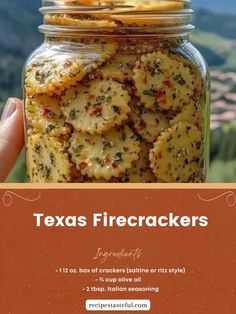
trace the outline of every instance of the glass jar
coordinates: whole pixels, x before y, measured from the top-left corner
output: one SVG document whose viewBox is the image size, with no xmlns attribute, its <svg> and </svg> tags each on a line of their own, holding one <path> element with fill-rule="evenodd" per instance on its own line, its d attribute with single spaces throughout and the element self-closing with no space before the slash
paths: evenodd
<svg viewBox="0 0 236 314">
<path fill-rule="evenodd" d="M 30 57 L 25 67 L 24 77 L 26 136 L 26 154 L 28 174 L 31 182 L 49 183 L 76 182 L 184 183 L 191 182 L 196 183 L 205 182 L 209 158 L 209 78 L 206 63 L 200 54 L 188 40 L 193 27 L 190 23 L 192 12 L 189 6 L 189 1 L 148 0 L 144 1 L 128 0 L 113 1 L 81 0 L 72 1 L 66 0 L 45 0 L 41 11 L 44 15 L 44 24 L 39 29 L 45 36 L 45 41 Z"/>
</svg>

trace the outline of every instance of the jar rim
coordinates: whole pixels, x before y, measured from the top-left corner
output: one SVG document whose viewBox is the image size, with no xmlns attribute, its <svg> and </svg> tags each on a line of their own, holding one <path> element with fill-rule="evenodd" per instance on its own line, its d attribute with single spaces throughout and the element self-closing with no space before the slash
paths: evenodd
<svg viewBox="0 0 236 314">
<path fill-rule="evenodd" d="M 120 29 L 114 33 L 114 28 L 103 27 L 97 28 L 91 27 L 77 27 L 69 26 L 49 25 L 44 24 L 39 26 L 38 30 L 42 33 L 49 37 L 77 37 L 82 35 L 84 37 L 88 36 L 89 37 L 93 36 L 97 38 L 98 37 L 103 37 L 107 36 L 111 37 L 115 37 L 119 36 L 124 37 L 139 37 L 141 36 L 146 37 L 150 36 L 177 37 L 184 37 L 189 35 L 195 28 L 194 26 L 190 24 L 182 26 L 154 27 L 127 27 Z"/>
</svg>

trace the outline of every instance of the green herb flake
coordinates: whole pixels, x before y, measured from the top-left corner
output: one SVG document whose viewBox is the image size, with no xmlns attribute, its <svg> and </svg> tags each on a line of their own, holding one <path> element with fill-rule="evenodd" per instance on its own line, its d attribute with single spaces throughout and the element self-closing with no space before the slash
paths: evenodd
<svg viewBox="0 0 236 314">
<path fill-rule="evenodd" d="M 121 108 L 119 107 L 114 105 L 113 108 L 114 112 L 117 114 L 121 114 Z"/>
<path fill-rule="evenodd" d="M 49 133 L 56 128 L 55 127 L 55 126 L 51 124 L 49 124 L 46 129 L 46 132 Z"/>
<path fill-rule="evenodd" d="M 51 151 L 50 156 L 51 164 L 55 166 L 55 157 L 53 153 Z"/>
<path fill-rule="evenodd" d="M 161 66 L 160 62 L 156 61 L 152 62 L 154 63 L 148 62 L 147 67 L 148 72 L 152 75 L 150 76 L 153 76 L 157 74 L 163 74 L 163 70 L 161 70 L 160 66 Z"/>
<path fill-rule="evenodd" d="M 157 92 L 156 89 L 155 89 L 152 87 L 148 89 L 143 91 L 143 95 L 152 96 L 152 97 L 156 95 Z"/>
<path fill-rule="evenodd" d="M 111 142 L 108 141 L 104 139 L 102 142 L 103 146 L 103 150 L 105 150 L 111 148 L 112 146 Z"/>
<path fill-rule="evenodd" d="M 50 75 L 51 77 L 52 72 L 50 71 L 45 72 L 43 71 L 38 71 L 40 70 L 36 71 L 35 78 L 38 81 L 42 84 L 46 83 L 45 82 L 49 77 Z"/>
<path fill-rule="evenodd" d="M 77 110 L 73 109 L 69 112 L 69 117 L 71 120 L 75 120 L 76 118 L 76 111 Z"/>
<path fill-rule="evenodd" d="M 131 70 L 135 69 L 134 68 L 134 64 L 130 63 L 126 63 L 126 66 Z"/>
<path fill-rule="evenodd" d="M 94 160 L 98 163 L 96 164 L 100 165 L 102 167 L 106 166 L 105 165 L 104 161 L 98 157 Z"/>
<path fill-rule="evenodd" d="M 119 163 L 123 161 L 122 154 L 123 153 L 119 152 L 115 154 L 117 155 L 114 156 L 114 161 L 115 163 Z"/>
<path fill-rule="evenodd" d="M 45 179 L 48 180 L 51 174 L 51 168 L 50 168 L 46 166 L 45 165 L 44 171 L 45 175 Z"/>
<path fill-rule="evenodd" d="M 186 82 L 181 75 L 182 74 L 177 74 L 179 75 L 174 76 L 174 80 L 180 85 L 182 86 L 186 85 Z"/>
<path fill-rule="evenodd" d="M 38 153 L 39 154 L 41 150 L 41 145 L 40 144 L 36 144 L 34 148 L 36 153 Z"/>
</svg>

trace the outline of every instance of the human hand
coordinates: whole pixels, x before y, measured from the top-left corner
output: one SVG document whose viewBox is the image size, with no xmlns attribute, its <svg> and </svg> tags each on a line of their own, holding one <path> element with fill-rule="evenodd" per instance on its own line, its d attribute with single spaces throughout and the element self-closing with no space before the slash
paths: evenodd
<svg viewBox="0 0 236 314">
<path fill-rule="evenodd" d="M 3 182 L 7 177 L 10 172 L 14 166 L 21 151 L 24 145 L 24 137 L 23 114 L 23 106 L 22 102 L 18 99 L 14 98 L 9 98 L 7 102 L 3 111 L 0 123 L 0 182 Z"/>
</svg>

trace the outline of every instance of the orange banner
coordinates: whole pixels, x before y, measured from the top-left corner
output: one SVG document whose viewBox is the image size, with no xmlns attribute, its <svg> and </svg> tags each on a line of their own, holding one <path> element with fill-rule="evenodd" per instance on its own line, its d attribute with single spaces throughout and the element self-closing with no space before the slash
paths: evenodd
<svg viewBox="0 0 236 314">
<path fill-rule="evenodd" d="M 0 274 L 1 278 L 0 293 L 0 306 L 2 314 L 51 313 L 75 313 L 123 311 L 127 313 L 144 312 L 159 314 L 234 314 L 236 310 L 236 293 L 235 289 L 236 265 L 236 186 L 230 189 L 220 188 L 201 188 L 196 185 L 186 188 L 131 188 L 83 187 L 58 188 L 24 187 L 19 188 L 3 185 L 0 194 L 1 217 L 0 221 L 1 255 Z"/>
</svg>

